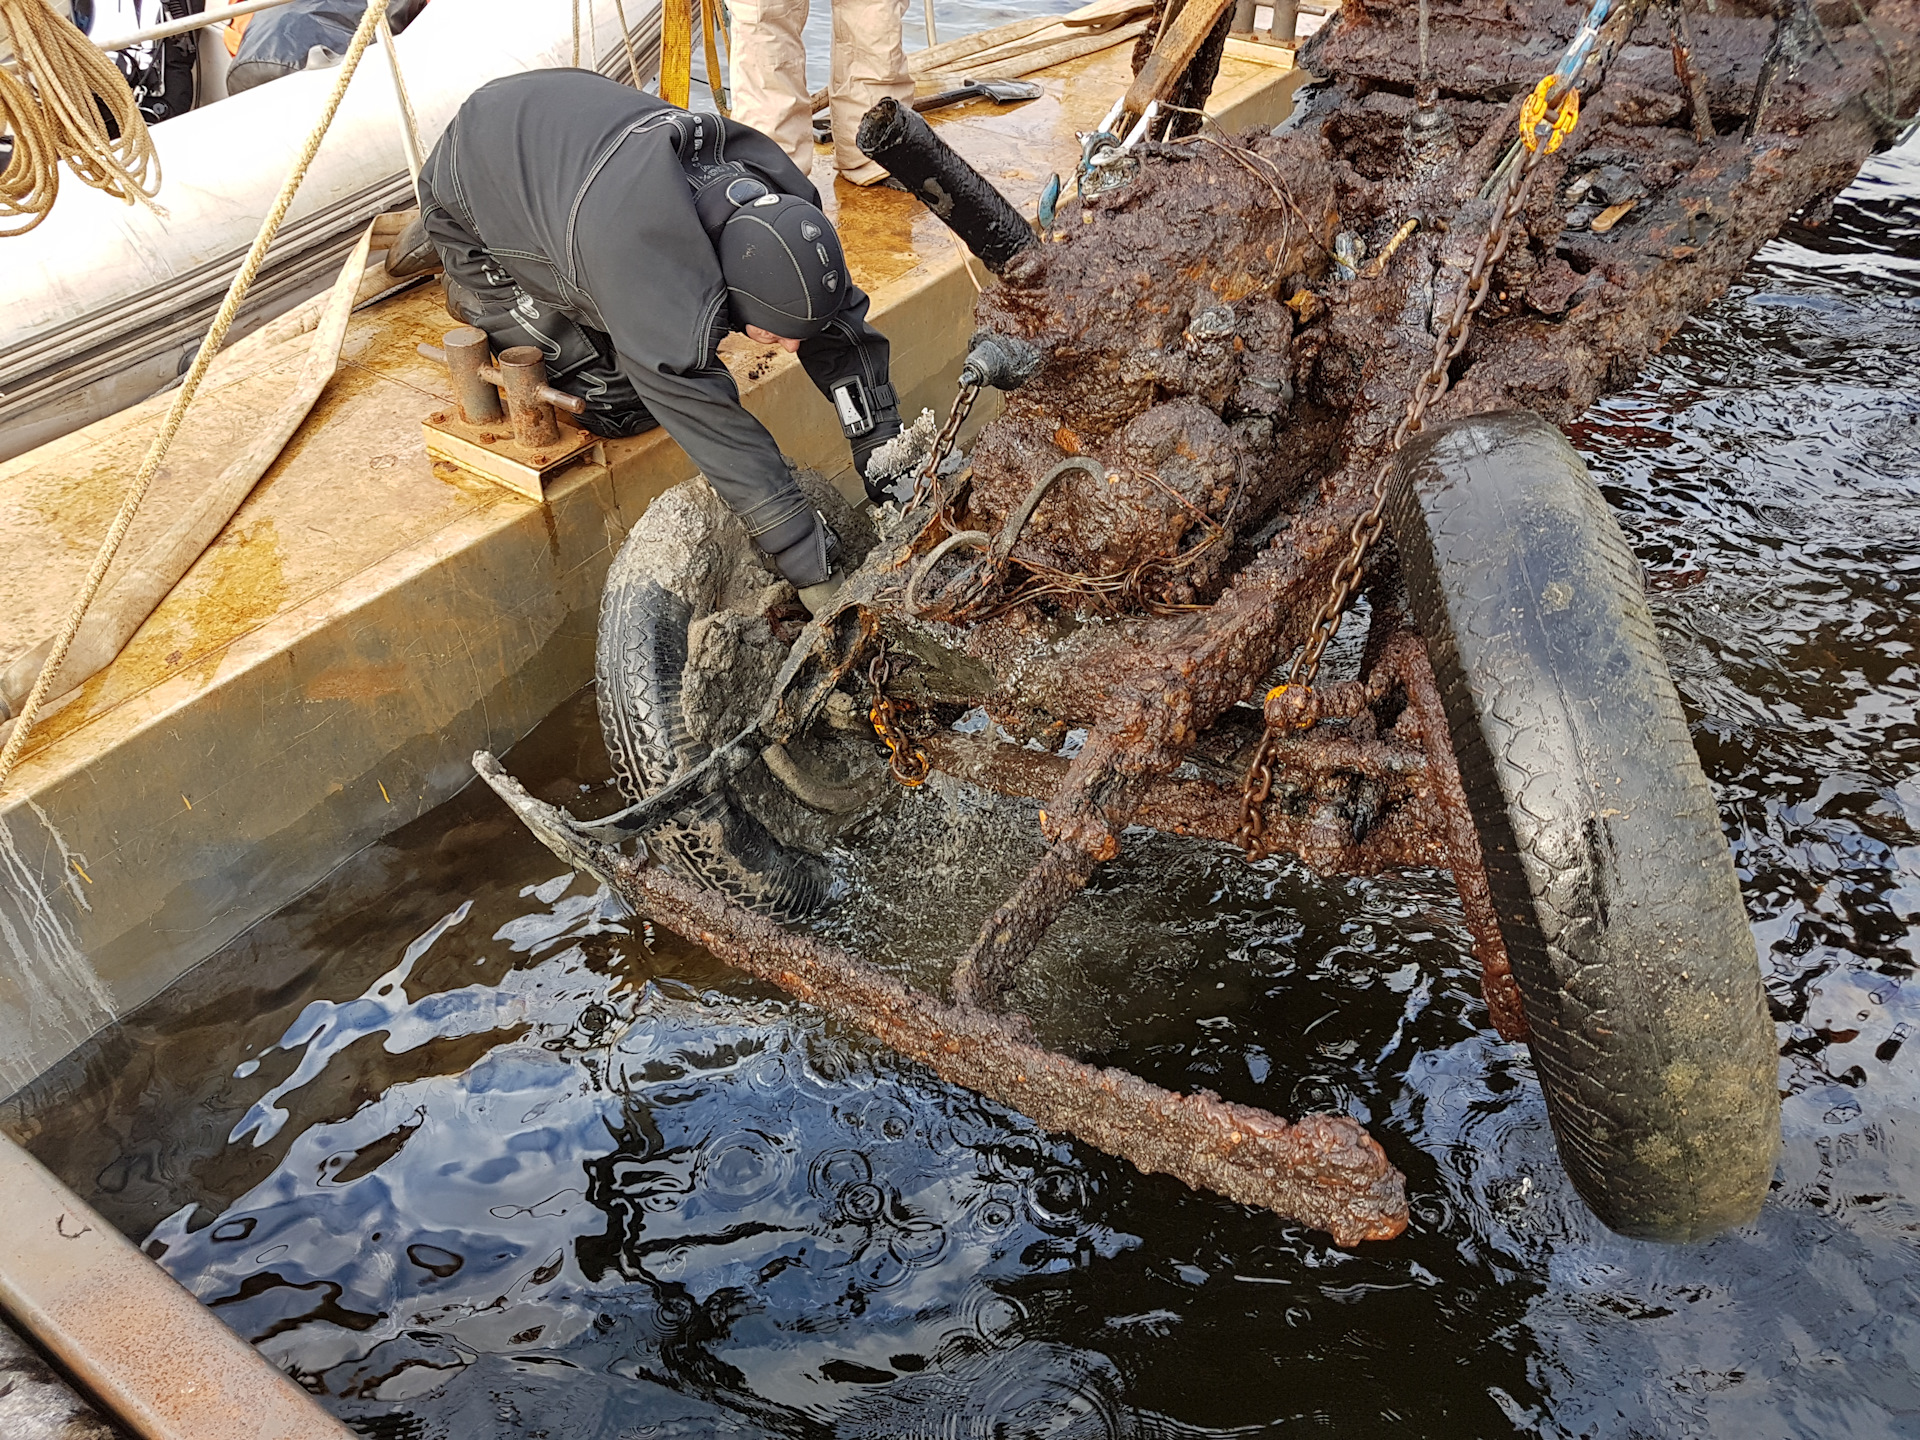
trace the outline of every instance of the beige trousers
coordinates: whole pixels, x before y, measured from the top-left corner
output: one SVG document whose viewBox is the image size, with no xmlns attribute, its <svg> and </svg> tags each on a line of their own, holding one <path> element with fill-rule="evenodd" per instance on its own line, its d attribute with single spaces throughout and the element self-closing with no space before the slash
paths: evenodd
<svg viewBox="0 0 1920 1440">
<path fill-rule="evenodd" d="M 804 174 L 813 166 L 812 119 L 802 32 L 808 16 L 809 0 L 730 0 L 732 116 L 772 137 Z M 914 94 L 901 35 L 907 0 L 828 0 L 832 7 L 830 102 L 836 169 L 855 184 L 870 185 L 886 178 L 885 170 L 867 159 L 853 143 L 863 114 L 884 97 L 908 102 Z"/>
</svg>

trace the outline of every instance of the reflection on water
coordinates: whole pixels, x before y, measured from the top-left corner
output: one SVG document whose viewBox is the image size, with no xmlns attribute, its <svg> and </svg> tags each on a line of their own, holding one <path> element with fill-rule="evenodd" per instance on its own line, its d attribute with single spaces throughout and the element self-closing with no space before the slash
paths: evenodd
<svg viewBox="0 0 1920 1440">
<path fill-rule="evenodd" d="M 1777 1190 L 1756 1225 L 1702 1245 L 1666 1249 L 1610 1237 L 1583 1211 L 1560 1172 L 1525 1053 L 1488 1031 L 1449 882 L 1433 875 L 1333 881 L 1160 837 L 1136 836 L 1054 938 L 1020 999 L 1049 1041 L 1156 1079 L 1290 1112 L 1333 1107 L 1361 1116 L 1408 1175 L 1415 1223 L 1403 1240 L 1353 1250 L 1088 1152 L 835 1030 L 569 878 L 480 790 L 374 848 L 81 1055 L 9 1113 L 9 1128 L 363 1434 L 393 1438 L 700 1435 L 1100 1437 L 1264 1434 L 1914 1436 L 1920 1425 L 1920 673 L 1920 146 L 1878 161 L 1824 230 L 1772 246 L 1735 293 L 1677 338 L 1633 392 L 1599 407 L 1576 431 L 1638 549 L 1739 864 L 1780 1029 L 1786 1144 Z M 1032 854 L 1031 822 L 952 787 L 928 786 L 845 863 L 855 897 L 826 923 L 924 982 Z M 605 766 L 583 696 L 513 756 L 545 797 L 603 804 Z"/>
</svg>

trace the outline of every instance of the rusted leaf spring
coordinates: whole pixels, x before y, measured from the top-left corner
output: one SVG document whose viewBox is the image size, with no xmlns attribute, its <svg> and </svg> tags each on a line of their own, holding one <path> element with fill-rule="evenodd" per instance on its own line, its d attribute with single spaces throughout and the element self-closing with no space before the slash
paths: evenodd
<svg viewBox="0 0 1920 1440">
<path fill-rule="evenodd" d="M 1414 866 L 1439 866 L 1448 863 L 1438 838 L 1431 833 L 1419 791 L 1425 769 L 1424 753 L 1338 737 L 1287 737 L 1278 745 L 1275 767 L 1288 781 L 1308 787 L 1327 776 L 1387 777 L 1393 788 L 1387 791 L 1379 820 L 1356 842 L 1350 828 L 1321 813 L 1323 804 L 1304 815 L 1280 814 L 1277 805 L 1266 821 L 1273 848 L 1293 853 L 1324 874 L 1373 875 Z M 920 741 L 935 768 L 999 794 L 1043 800 L 1058 789 L 1070 764 L 1066 759 L 999 742 L 942 731 Z M 1241 799 L 1237 784 L 1229 790 L 1204 779 L 1157 776 L 1147 779 L 1142 799 L 1130 822 L 1175 835 L 1233 843 L 1241 821 Z"/>
<path fill-rule="evenodd" d="M 1093 1067 L 1042 1049 L 1023 1036 L 1015 1020 L 919 995 L 838 946 L 788 930 L 659 867 L 642 866 L 620 856 L 606 867 L 616 889 L 644 915 L 702 945 L 727 964 L 770 983 L 931 1068 L 940 1078 L 998 1100 L 1052 1130 L 1066 1132 L 1149 1173 L 1162 1173 L 1324 1231 L 1342 1245 L 1397 1237 L 1408 1223 L 1404 1178 L 1365 1129 L 1347 1115 L 1312 1115 L 1291 1123 L 1256 1108 L 1226 1102 L 1206 1092 L 1174 1094 L 1118 1069 Z"/>
</svg>

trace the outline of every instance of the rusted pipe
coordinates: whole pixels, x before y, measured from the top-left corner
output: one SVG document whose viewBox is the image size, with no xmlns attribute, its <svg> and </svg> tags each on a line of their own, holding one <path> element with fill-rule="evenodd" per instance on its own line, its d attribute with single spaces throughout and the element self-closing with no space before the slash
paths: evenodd
<svg viewBox="0 0 1920 1440">
<path fill-rule="evenodd" d="M 446 332 L 440 352 L 428 356 L 446 363 L 452 382 L 457 405 L 462 420 L 470 424 L 484 424 L 500 420 L 503 415 L 498 389 L 483 377 L 482 372 L 487 368 L 490 357 L 488 335 L 477 327 L 461 326 Z M 423 354 L 430 348 L 422 346 Z"/>
<path fill-rule="evenodd" d="M 612 884 L 640 913 L 707 948 L 719 960 L 769 982 L 927 1066 L 942 1078 L 1000 1101 L 1051 1130 L 1066 1132 L 1149 1173 L 1159 1172 L 1325 1231 L 1342 1245 L 1398 1236 L 1408 1222 L 1403 1177 L 1361 1125 L 1346 1115 L 1310 1115 L 1292 1123 L 1255 1108 L 1226 1102 L 1207 1092 L 1172 1093 L 1118 1069 L 1093 1067 L 1038 1047 L 1026 1036 L 1024 1022 L 923 996 L 837 946 L 785 928 L 658 866 L 608 856 Z"/>
<path fill-rule="evenodd" d="M 354 1440 L 350 1432 L 13 1141 L 0 1134 L 0 1307 L 143 1440 Z"/>
</svg>

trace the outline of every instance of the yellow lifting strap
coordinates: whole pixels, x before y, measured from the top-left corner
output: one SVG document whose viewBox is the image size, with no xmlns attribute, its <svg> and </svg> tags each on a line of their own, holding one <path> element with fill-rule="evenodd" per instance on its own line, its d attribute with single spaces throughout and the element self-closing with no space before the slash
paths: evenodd
<svg viewBox="0 0 1920 1440">
<path fill-rule="evenodd" d="M 720 22 L 721 0 L 699 0 L 701 7 L 707 81 L 713 103 L 717 111 L 724 117 L 730 115 L 720 62 L 720 48 L 723 43 L 729 45 Z"/>
<path fill-rule="evenodd" d="M 684 108 L 689 105 L 693 43 L 693 0 L 662 0 L 662 43 L 659 88 L 659 97 L 671 104 Z"/>
</svg>

